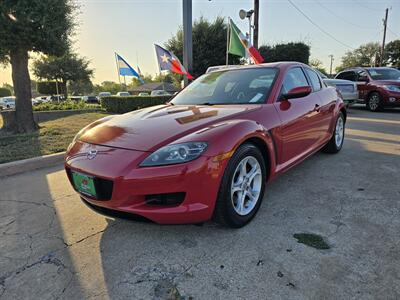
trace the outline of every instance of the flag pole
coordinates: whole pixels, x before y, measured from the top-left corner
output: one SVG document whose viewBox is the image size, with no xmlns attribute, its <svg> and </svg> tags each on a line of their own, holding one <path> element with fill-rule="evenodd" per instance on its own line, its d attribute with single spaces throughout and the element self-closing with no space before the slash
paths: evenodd
<svg viewBox="0 0 400 300">
<path fill-rule="evenodd" d="M 122 87 L 120 76 L 119 67 L 118 62 L 117 53 L 115 52 L 116 65 L 118 78 L 120 86 Z"/>
<path fill-rule="evenodd" d="M 228 54 L 229 46 L 230 30 L 230 17 L 228 17 L 227 33 L 227 37 L 226 52 L 226 66 L 228 66 L 228 62 L 229 52 Z"/>
</svg>

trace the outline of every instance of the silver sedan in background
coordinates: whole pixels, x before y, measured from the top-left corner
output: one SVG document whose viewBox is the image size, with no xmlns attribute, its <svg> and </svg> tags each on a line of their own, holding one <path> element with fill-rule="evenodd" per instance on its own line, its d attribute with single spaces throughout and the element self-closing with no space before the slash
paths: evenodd
<svg viewBox="0 0 400 300">
<path fill-rule="evenodd" d="M 329 78 L 325 75 L 318 71 L 317 71 L 320 75 L 323 81 L 326 85 L 336 87 L 336 89 L 340 92 L 347 107 L 348 107 L 358 102 L 359 98 L 359 94 L 356 83 L 348 80 L 338 79 L 331 79 Z"/>
</svg>

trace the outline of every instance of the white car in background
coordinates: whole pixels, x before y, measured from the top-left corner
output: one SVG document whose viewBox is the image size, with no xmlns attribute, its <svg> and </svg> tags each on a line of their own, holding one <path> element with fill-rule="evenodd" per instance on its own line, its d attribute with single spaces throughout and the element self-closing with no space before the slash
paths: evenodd
<svg viewBox="0 0 400 300">
<path fill-rule="evenodd" d="M 130 93 L 128 92 L 119 92 L 115 95 L 121 97 L 126 97 L 130 96 Z"/>
<path fill-rule="evenodd" d="M 151 96 L 171 96 L 171 94 L 164 90 L 155 90 L 151 91 Z"/>
<path fill-rule="evenodd" d="M 99 99 L 103 97 L 107 97 L 111 96 L 111 93 L 109 92 L 100 92 L 98 95 L 98 97 Z"/>
<path fill-rule="evenodd" d="M 7 96 L 9 97 L 4 97 L 0 98 L 0 109 L 15 109 L 15 99 L 17 99 L 13 96 Z"/>
<path fill-rule="evenodd" d="M 314 69 L 321 77 L 324 83 L 328 86 L 330 86 L 334 87 L 339 91 L 343 98 L 344 102 L 348 108 L 349 107 L 358 102 L 359 98 L 359 94 L 356 83 L 348 80 L 338 79 L 331 79 L 329 78 L 325 75 L 317 70 Z"/>
</svg>

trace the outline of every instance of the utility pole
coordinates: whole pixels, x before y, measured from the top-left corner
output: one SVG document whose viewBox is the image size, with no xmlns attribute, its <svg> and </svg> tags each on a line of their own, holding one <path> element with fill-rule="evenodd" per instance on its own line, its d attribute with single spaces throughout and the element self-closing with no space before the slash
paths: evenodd
<svg viewBox="0 0 400 300">
<path fill-rule="evenodd" d="M 384 53 L 385 43 L 386 35 L 387 25 L 388 13 L 389 9 L 387 8 L 386 7 L 385 18 L 383 21 L 384 29 L 382 45 L 381 49 L 380 66 L 382 66 L 384 58 Z"/>
<path fill-rule="evenodd" d="M 254 0 L 254 19 L 253 36 L 253 45 L 257 50 L 258 48 L 258 39 L 259 21 L 259 0 Z"/>
<path fill-rule="evenodd" d="M 331 55 L 329 55 L 330 59 L 330 78 L 332 75 L 332 69 L 334 57 L 331 53 Z"/>
<path fill-rule="evenodd" d="M 187 72 L 191 73 L 192 69 L 193 54 L 192 41 L 192 0 L 182 0 L 183 6 L 183 64 Z M 184 85 L 187 86 L 188 84 L 188 80 L 186 76 L 184 76 Z"/>
</svg>

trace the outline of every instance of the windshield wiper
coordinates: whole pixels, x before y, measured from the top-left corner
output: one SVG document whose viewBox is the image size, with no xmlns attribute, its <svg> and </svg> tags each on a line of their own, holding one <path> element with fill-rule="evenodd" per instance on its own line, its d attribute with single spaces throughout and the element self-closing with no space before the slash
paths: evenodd
<svg viewBox="0 0 400 300">
<path fill-rule="evenodd" d="M 201 105 L 207 106 L 211 106 L 216 105 L 214 103 L 206 102 L 204 103 L 198 104 Z"/>
</svg>

